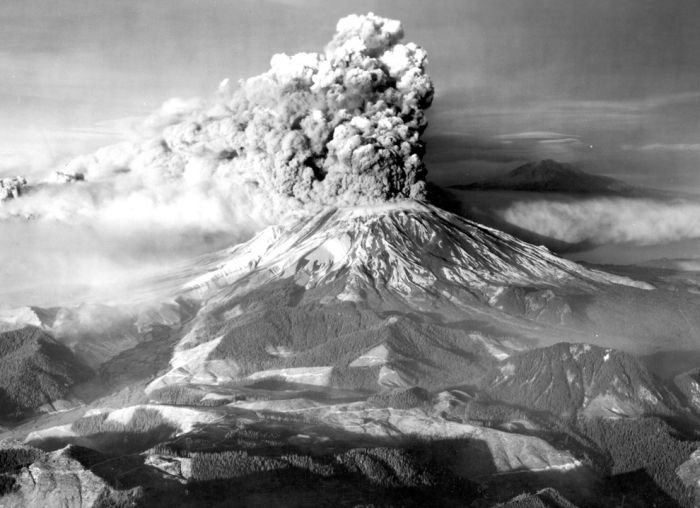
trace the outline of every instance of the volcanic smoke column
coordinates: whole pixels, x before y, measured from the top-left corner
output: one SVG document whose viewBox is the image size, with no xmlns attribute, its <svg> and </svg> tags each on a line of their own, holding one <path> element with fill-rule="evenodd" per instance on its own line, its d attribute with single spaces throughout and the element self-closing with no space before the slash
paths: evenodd
<svg viewBox="0 0 700 508">
<path fill-rule="evenodd" d="M 312 209 L 329 205 L 352 205 L 403 198 L 424 198 L 426 169 L 422 161 L 424 146 L 420 137 L 426 126 L 425 110 L 433 99 L 433 85 L 425 71 L 426 51 L 412 43 L 400 44 L 403 34 L 401 23 L 371 14 L 347 16 L 338 22 L 336 34 L 323 53 L 276 54 L 271 60 L 271 69 L 264 74 L 242 81 L 236 91 L 224 84 L 221 102 L 210 107 L 195 106 L 173 113 L 166 108 L 150 120 L 158 128 L 153 137 L 140 142 L 116 145 L 70 162 L 65 172 L 84 176 L 87 182 L 132 177 L 145 187 L 172 185 L 211 187 L 216 195 L 234 201 L 264 201 L 269 221 L 279 218 L 288 209 Z"/>
</svg>

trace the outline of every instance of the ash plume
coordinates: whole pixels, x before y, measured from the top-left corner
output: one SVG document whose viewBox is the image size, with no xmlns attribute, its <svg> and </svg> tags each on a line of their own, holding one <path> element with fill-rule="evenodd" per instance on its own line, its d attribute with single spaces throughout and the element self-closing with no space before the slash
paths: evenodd
<svg viewBox="0 0 700 508">
<path fill-rule="evenodd" d="M 76 158 L 42 181 L 9 181 L 1 185 L 8 198 L 0 203 L 0 224 L 7 245 L 0 263 L 10 293 L 0 292 L 0 305 L 25 300 L 47 303 L 48 285 L 106 287 L 143 276 L 144 267 L 166 268 L 207 251 L 247 239 L 263 227 L 329 205 L 352 205 L 410 197 L 422 198 L 426 192 L 421 135 L 426 126 L 425 111 L 433 98 L 433 86 L 426 72 L 426 51 L 411 43 L 402 44 L 403 32 L 400 22 L 370 14 L 347 16 L 338 22 L 337 31 L 323 52 L 273 55 L 269 71 L 233 85 L 225 79 L 213 99 L 170 99 L 141 123 L 131 139 Z M 73 294 L 58 288 L 48 303 L 60 301 Z M 51 250 L 37 249 L 37 245 L 51 245 Z M 20 298 L 15 289 L 27 287 Z"/>
<path fill-rule="evenodd" d="M 110 146 L 73 160 L 42 189 L 0 210 L 0 216 L 32 216 L 59 220 L 158 226 L 169 228 L 200 228 L 209 232 L 235 229 L 241 224 L 277 222 L 290 211 L 305 211 L 328 205 L 352 205 L 402 198 L 425 197 L 425 173 L 421 135 L 426 126 L 425 111 L 433 98 L 433 86 L 425 71 L 426 52 L 413 43 L 401 44 L 403 32 L 400 22 L 371 14 L 347 16 L 338 22 L 336 34 L 322 53 L 276 54 L 267 72 L 240 82 L 234 90 L 226 80 L 219 89 L 219 100 L 206 106 L 200 101 L 171 100 L 144 122 L 150 135 L 141 140 Z"/>
</svg>

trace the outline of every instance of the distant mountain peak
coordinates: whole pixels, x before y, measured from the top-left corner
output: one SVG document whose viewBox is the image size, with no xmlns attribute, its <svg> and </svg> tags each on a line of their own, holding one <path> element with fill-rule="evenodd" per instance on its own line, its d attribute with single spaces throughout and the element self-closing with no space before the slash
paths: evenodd
<svg viewBox="0 0 700 508">
<path fill-rule="evenodd" d="M 535 179 L 545 179 L 558 177 L 562 175 L 575 175 L 579 176 L 585 174 L 582 170 L 571 164 L 567 163 L 558 162 L 552 159 L 546 159 L 539 161 L 532 161 L 519 166 L 508 173 L 509 177 L 529 177 Z"/>
<path fill-rule="evenodd" d="M 454 188 L 481 190 L 508 190 L 542 192 L 586 193 L 599 193 L 604 194 L 629 192 L 633 188 L 623 182 L 606 176 L 590 174 L 585 172 L 571 164 L 559 162 L 551 159 L 546 159 L 539 161 L 529 162 L 518 167 L 503 175 L 467 185 L 458 185 Z"/>
</svg>

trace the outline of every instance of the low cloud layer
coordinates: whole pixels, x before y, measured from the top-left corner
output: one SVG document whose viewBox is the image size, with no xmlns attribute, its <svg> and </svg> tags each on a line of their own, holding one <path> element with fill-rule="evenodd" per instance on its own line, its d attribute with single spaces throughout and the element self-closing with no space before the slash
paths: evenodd
<svg viewBox="0 0 700 508">
<path fill-rule="evenodd" d="M 617 198 L 598 198 L 571 202 L 541 200 L 515 203 L 501 213 L 502 218 L 512 224 L 544 236 L 571 243 L 590 242 L 597 244 L 616 243 L 632 243 L 640 245 L 653 245 L 688 239 L 700 238 L 700 203 L 687 201 L 660 201 L 649 199 Z"/>
</svg>

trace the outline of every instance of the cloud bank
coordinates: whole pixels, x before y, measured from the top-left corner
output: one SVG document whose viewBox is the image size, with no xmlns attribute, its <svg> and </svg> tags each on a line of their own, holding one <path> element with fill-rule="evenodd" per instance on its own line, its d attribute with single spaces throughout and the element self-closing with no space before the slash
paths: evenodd
<svg viewBox="0 0 700 508">
<path fill-rule="evenodd" d="M 19 216 L 131 229 L 161 227 L 167 230 L 197 228 L 208 232 L 276 222 L 289 213 L 331 205 L 351 205 L 401 198 L 424 198 L 425 192 L 422 133 L 426 126 L 425 111 L 433 99 L 433 86 L 425 70 L 427 53 L 413 43 L 401 44 L 403 32 L 400 22 L 369 14 L 361 16 L 352 15 L 339 20 L 335 35 L 323 53 L 278 54 L 272 57 L 269 72 L 240 82 L 234 89 L 227 81 L 221 84 L 218 100 L 206 105 L 201 101 L 169 100 L 145 122 L 145 139 L 110 146 L 71 161 L 52 182 L 73 182 L 69 185 L 45 183 L 26 196 L 0 208 L 0 218 Z"/>
<path fill-rule="evenodd" d="M 596 198 L 581 201 L 567 202 L 539 200 L 530 202 L 517 202 L 500 213 L 503 219 L 510 223 L 538 234 L 571 243 L 590 242 L 597 244 L 616 243 L 632 243 L 640 245 L 653 245 L 688 239 L 700 238 L 700 203 L 682 200 L 662 201 L 647 199 L 619 198 Z"/>
</svg>

